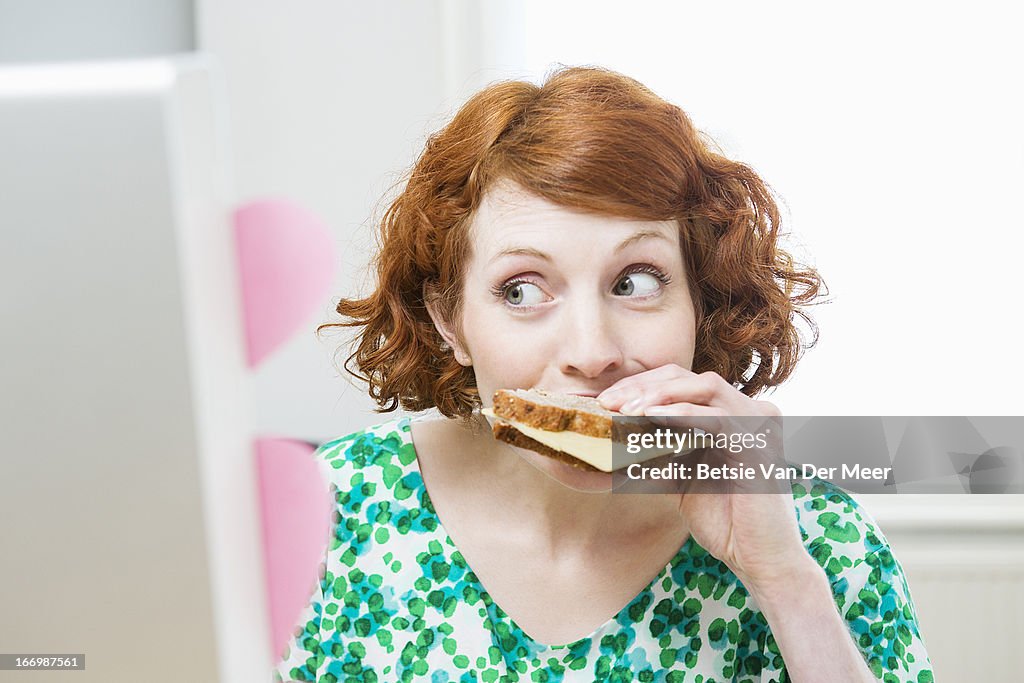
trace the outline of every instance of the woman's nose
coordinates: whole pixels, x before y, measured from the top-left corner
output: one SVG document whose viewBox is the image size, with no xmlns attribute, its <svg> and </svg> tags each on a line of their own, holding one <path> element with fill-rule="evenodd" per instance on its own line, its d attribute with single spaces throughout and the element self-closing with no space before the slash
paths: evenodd
<svg viewBox="0 0 1024 683">
<path fill-rule="evenodd" d="M 619 335 L 606 315 L 598 310 L 588 311 L 578 309 L 569 313 L 560 341 L 560 369 L 565 374 L 578 374 L 588 378 L 596 378 L 607 372 L 621 367 L 624 357 Z"/>
</svg>

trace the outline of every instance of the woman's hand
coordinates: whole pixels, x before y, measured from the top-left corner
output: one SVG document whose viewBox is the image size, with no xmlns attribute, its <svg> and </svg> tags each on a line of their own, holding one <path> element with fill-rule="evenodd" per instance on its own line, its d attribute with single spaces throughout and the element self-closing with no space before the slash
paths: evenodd
<svg viewBox="0 0 1024 683">
<path fill-rule="evenodd" d="M 768 590 L 783 585 L 799 572 L 806 571 L 813 560 L 802 545 L 792 495 L 788 479 L 766 482 L 759 467 L 759 463 L 782 462 L 780 446 L 775 453 L 758 453 L 757 449 L 725 454 L 731 463 L 754 467 L 757 472 L 757 481 L 730 481 L 728 493 L 722 493 L 722 482 L 689 481 L 687 492 L 680 495 L 679 510 L 695 541 L 714 556 L 725 563 L 748 588 Z M 713 371 L 697 374 L 674 363 L 622 379 L 597 396 L 604 407 L 630 415 L 647 415 L 680 432 L 694 427 L 716 435 L 738 429 L 748 431 L 761 423 L 771 429 L 782 415 L 774 404 L 748 398 Z M 779 428 L 772 442 L 781 444 L 781 432 Z"/>
</svg>

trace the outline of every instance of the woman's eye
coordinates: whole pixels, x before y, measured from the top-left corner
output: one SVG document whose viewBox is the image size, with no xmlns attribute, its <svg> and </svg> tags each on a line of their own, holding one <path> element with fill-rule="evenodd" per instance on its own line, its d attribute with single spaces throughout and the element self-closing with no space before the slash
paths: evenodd
<svg viewBox="0 0 1024 683">
<path fill-rule="evenodd" d="M 517 306 L 523 305 L 528 306 L 539 304 L 545 300 L 545 296 L 538 286 L 528 282 L 519 282 L 508 286 L 505 292 L 505 300 L 510 304 Z"/>
<path fill-rule="evenodd" d="M 614 294 L 621 296 L 643 296 L 652 294 L 658 291 L 662 283 L 657 277 L 648 273 L 638 272 L 628 274 L 619 279 L 614 288 Z"/>
</svg>

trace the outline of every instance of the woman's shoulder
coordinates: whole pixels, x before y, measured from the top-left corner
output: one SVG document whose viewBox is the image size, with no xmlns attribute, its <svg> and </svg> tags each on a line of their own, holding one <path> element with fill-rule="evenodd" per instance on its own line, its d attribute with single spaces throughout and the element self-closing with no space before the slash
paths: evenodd
<svg viewBox="0 0 1024 683">
<path fill-rule="evenodd" d="M 369 426 L 365 428 L 323 443 L 314 454 L 314 458 L 325 471 L 331 484 L 356 484 L 351 477 L 387 480 L 390 484 L 408 474 L 414 467 L 416 455 L 412 440 L 410 418 L 402 417 Z"/>
<path fill-rule="evenodd" d="M 887 540 L 876 522 L 867 510 L 853 495 L 828 481 L 815 479 L 793 484 L 793 493 L 799 525 L 805 548 L 833 580 L 855 570 L 872 566 L 881 561 L 888 562 L 891 554 Z"/>
</svg>

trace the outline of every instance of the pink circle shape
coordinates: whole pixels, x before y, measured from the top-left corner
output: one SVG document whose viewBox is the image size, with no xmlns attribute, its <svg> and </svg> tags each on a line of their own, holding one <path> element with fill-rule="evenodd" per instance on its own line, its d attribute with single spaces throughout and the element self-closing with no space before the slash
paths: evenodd
<svg viewBox="0 0 1024 683">
<path fill-rule="evenodd" d="M 234 216 L 246 341 L 248 367 L 255 367 L 270 353 L 307 324 L 310 316 L 329 294 L 335 273 L 336 259 L 332 235 L 325 224 L 303 208 L 285 200 L 266 199 L 246 203 L 235 210 Z"/>
</svg>

